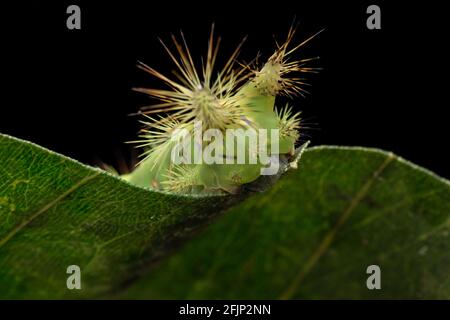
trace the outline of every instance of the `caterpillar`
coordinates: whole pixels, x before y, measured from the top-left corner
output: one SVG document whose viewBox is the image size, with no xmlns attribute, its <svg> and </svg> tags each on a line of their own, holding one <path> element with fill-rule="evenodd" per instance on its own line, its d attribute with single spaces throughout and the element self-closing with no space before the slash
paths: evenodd
<svg viewBox="0 0 450 320">
<path fill-rule="evenodd" d="M 296 141 L 300 139 L 301 123 L 300 113 L 295 113 L 289 104 L 282 108 L 275 106 L 276 96 L 284 96 L 291 98 L 306 93 L 304 79 L 291 75 L 317 72 L 318 68 L 308 67 L 309 62 L 318 58 L 292 59 L 293 54 L 319 33 L 312 36 L 295 46 L 291 46 L 295 33 L 295 28 L 291 27 L 284 42 L 276 45 L 275 50 L 260 69 L 255 63 L 244 64 L 236 62 L 245 38 L 236 48 L 220 71 L 214 72 L 220 41 L 215 39 L 213 26 L 209 37 L 206 58 L 200 68 L 195 64 L 183 33 L 180 41 L 172 35 L 175 52 L 160 40 L 163 47 L 176 67 L 174 79 L 143 63 L 139 63 L 138 67 L 164 83 L 167 88 L 134 88 L 139 92 L 146 94 L 159 102 L 141 110 L 143 128 L 138 140 L 131 142 L 144 149 L 141 161 L 133 172 L 122 177 L 131 183 L 145 187 L 178 193 L 194 193 L 223 194 L 236 193 L 242 185 L 252 182 L 262 174 L 267 173 L 281 155 L 294 155 Z"/>
</svg>

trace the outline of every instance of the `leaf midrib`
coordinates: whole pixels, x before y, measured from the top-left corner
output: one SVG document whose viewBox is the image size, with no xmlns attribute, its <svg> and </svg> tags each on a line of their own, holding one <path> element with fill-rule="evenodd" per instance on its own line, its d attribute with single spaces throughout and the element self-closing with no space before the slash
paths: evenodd
<svg viewBox="0 0 450 320">
<path fill-rule="evenodd" d="M 338 232 L 351 215 L 354 210 L 366 195 L 375 181 L 382 173 L 391 162 L 398 157 L 392 153 L 387 153 L 387 157 L 358 191 L 352 199 L 348 206 L 340 216 L 333 228 L 326 234 L 316 249 L 296 275 L 286 290 L 280 295 L 279 299 L 290 299 L 298 289 L 303 280 L 310 272 L 331 245 L 335 238 Z"/>
<path fill-rule="evenodd" d="M 88 176 L 87 176 L 80 180 L 67 190 L 55 199 L 44 206 L 35 213 L 20 223 L 15 226 L 10 232 L 6 234 L 7 235 L 0 240 L 0 248 L 2 247 L 24 228 L 37 218 L 43 214 L 74 192 L 81 187 L 101 174 L 101 172 L 97 172 L 93 174 Z"/>
</svg>

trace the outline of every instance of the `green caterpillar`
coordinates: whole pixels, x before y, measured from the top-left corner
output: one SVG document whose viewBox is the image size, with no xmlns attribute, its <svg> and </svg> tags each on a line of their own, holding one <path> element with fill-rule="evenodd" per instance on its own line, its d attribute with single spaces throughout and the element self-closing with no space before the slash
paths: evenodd
<svg viewBox="0 0 450 320">
<path fill-rule="evenodd" d="M 139 140 L 133 142 L 144 148 L 143 159 L 133 172 L 122 177 L 131 183 L 146 187 L 180 193 L 235 193 L 241 185 L 254 181 L 266 170 L 275 163 L 279 155 L 294 155 L 295 145 L 300 136 L 300 113 L 294 113 L 290 107 L 279 109 L 275 108 L 275 99 L 279 94 L 291 97 L 304 92 L 302 78 L 289 78 L 288 73 L 314 72 L 318 69 L 304 66 L 313 59 L 289 60 L 290 55 L 316 35 L 311 37 L 293 48 L 288 49 L 295 32 L 291 27 L 285 42 L 277 48 L 260 70 L 249 65 L 235 65 L 242 43 L 235 50 L 222 70 L 213 77 L 213 69 L 218 53 L 218 46 L 214 42 L 214 30 L 211 31 L 206 59 L 199 74 L 182 34 L 182 44 L 172 37 L 179 58 L 162 42 L 161 42 L 177 68 L 176 81 L 143 64 L 139 65 L 142 69 L 163 81 L 170 89 L 153 89 L 141 88 L 135 89 L 161 101 L 143 113 L 146 119 L 142 121 L 145 126 Z M 199 155 L 206 154 L 215 161 L 204 161 L 197 159 Z M 152 113 L 166 114 L 166 116 L 152 117 Z M 184 161 L 174 162 L 174 154 Z"/>
</svg>

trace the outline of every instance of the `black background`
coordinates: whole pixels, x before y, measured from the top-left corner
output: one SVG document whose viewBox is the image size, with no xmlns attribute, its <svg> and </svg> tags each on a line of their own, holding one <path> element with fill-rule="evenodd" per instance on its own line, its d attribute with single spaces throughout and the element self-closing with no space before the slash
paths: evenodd
<svg viewBox="0 0 450 320">
<path fill-rule="evenodd" d="M 321 56 L 315 66 L 323 68 L 320 74 L 308 76 L 311 87 L 306 98 L 300 97 L 293 102 L 296 109 L 301 110 L 307 127 L 306 133 L 314 145 L 325 144 L 366 146 L 386 149 L 449 178 L 448 125 L 446 95 L 448 91 L 448 75 L 444 70 L 447 58 L 444 48 L 446 43 L 444 8 L 430 2 L 415 4 L 410 2 L 358 1 L 271 1 L 267 2 L 257 1 L 185 1 L 180 4 L 173 1 L 120 1 L 113 3 L 105 1 L 44 1 L 30 1 L 1 8 L 1 58 L 2 98 L 0 117 L 0 132 L 26 139 L 89 164 L 95 164 L 99 160 L 117 165 L 121 153 L 128 162 L 133 148 L 123 142 L 135 139 L 139 127 L 138 118 L 128 115 L 151 102 L 147 97 L 131 90 L 135 86 L 158 86 L 157 82 L 136 68 L 136 61 L 142 61 L 166 73 L 173 68 L 156 37 L 169 41 L 170 34 L 183 30 L 194 56 L 204 55 L 211 23 L 216 22 L 216 31 L 222 38 L 221 63 L 245 35 L 250 36 L 243 49 L 242 60 L 251 60 L 260 50 L 264 58 L 270 55 L 274 47 L 273 35 L 278 39 L 283 39 L 295 15 L 299 25 L 296 41 L 301 41 L 325 27 L 323 32 L 298 53 L 298 57 Z M 382 30 L 366 29 L 366 7 L 371 4 L 379 4 L 382 14 Z M 66 7 L 77 3 L 81 8 L 82 30 L 66 29 Z"/>
</svg>

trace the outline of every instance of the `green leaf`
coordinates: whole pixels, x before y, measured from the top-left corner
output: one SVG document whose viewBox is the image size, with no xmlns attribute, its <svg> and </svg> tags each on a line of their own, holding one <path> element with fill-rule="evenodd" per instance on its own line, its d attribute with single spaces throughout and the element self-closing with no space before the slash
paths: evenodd
<svg viewBox="0 0 450 320">
<path fill-rule="evenodd" d="M 331 299 L 340 298 L 405 298 L 450 299 L 450 186 L 449 182 L 392 154 L 377 150 L 360 148 L 316 147 L 306 151 L 301 163 L 301 170 L 290 171 L 269 191 L 251 198 L 234 208 L 176 254 L 165 260 L 150 275 L 119 297 L 124 298 L 224 298 L 228 299 L 269 298 Z M 381 290 L 369 290 L 366 285 L 367 269 L 371 265 L 379 265 L 381 272 Z"/>
<path fill-rule="evenodd" d="M 133 186 L 119 178 L 98 169 L 92 168 L 28 142 L 0 134 L 0 298 L 63 298 L 94 297 L 117 290 L 143 273 L 163 256 L 171 252 L 178 244 L 227 208 L 243 199 L 250 193 L 244 190 L 239 196 L 186 196 L 157 192 Z M 66 281 L 69 276 L 66 272 L 69 265 L 76 265 L 81 268 L 82 290 L 67 290 Z M 260 180 L 254 185 L 256 189 L 265 187 Z"/>
</svg>

